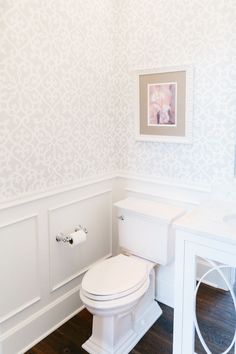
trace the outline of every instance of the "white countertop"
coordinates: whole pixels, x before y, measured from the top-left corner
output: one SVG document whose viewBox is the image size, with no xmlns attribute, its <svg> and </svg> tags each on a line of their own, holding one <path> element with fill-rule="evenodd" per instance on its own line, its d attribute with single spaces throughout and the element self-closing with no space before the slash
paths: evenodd
<svg viewBox="0 0 236 354">
<path fill-rule="evenodd" d="M 236 243 L 236 227 L 231 225 L 224 221 L 224 216 L 229 215 L 236 214 L 236 201 L 225 201 L 213 200 L 205 204 L 198 206 L 191 211 L 175 221 L 173 225 L 174 225 L 175 229 L 180 229 L 200 234 L 206 236 L 210 238 L 214 237 L 218 240 L 227 241 L 231 243 Z"/>
</svg>

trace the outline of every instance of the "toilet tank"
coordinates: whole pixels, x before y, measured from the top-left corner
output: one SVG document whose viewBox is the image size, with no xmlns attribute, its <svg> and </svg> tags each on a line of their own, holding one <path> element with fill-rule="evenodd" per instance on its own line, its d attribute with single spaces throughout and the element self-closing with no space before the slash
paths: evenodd
<svg viewBox="0 0 236 354">
<path fill-rule="evenodd" d="M 174 257 L 174 236 L 172 226 L 173 221 L 184 214 L 185 210 L 179 207 L 155 201 L 129 197 L 114 204 L 117 208 L 119 242 L 119 246 L 125 251 L 131 254 L 141 257 L 159 264 L 164 265 L 172 261 Z"/>
</svg>

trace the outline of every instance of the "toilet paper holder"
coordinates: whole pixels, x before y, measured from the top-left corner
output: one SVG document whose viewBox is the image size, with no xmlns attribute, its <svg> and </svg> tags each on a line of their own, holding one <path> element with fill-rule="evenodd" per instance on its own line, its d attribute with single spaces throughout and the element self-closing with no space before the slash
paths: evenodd
<svg viewBox="0 0 236 354">
<path fill-rule="evenodd" d="M 61 242 L 66 243 L 73 244 L 73 238 L 69 235 L 71 234 L 65 234 L 61 232 L 56 235 L 56 240 L 57 242 Z M 87 228 L 83 227 L 80 224 L 79 226 L 75 228 L 74 232 L 77 232 L 83 230 L 87 235 L 88 233 L 88 232 Z"/>
</svg>

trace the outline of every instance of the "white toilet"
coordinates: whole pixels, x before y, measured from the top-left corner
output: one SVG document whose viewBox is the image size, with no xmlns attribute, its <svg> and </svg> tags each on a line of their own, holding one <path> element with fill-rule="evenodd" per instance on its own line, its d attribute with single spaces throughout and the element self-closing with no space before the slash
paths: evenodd
<svg viewBox="0 0 236 354">
<path fill-rule="evenodd" d="M 132 198 L 127 198 L 115 204 L 118 209 L 119 228 L 119 243 L 122 253 L 117 256 L 99 262 L 86 273 L 82 282 L 80 296 L 85 306 L 93 315 L 93 322 L 92 335 L 82 346 L 89 354 L 128 354 L 147 331 L 160 316 L 163 312 L 155 299 L 155 269 L 157 264 L 165 265 L 173 259 L 174 253 L 174 238 L 171 226 L 172 221 L 183 214 L 184 210 L 178 207 L 147 200 Z"/>
</svg>

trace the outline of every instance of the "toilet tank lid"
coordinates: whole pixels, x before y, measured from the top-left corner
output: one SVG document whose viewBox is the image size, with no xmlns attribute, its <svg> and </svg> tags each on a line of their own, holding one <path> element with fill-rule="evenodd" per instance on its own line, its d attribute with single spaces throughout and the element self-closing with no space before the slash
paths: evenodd
<svg viewBox="0 0 236 354">
<path fill-rule="evenodd" d="M 163 203 L 151 200 L 137 198 L 131 197 L 121 200 L 113 205 L 122 210 L 126 210 L 138 214 L 156 218 L 164 221 L 171 222 L 175 220 L 178 217 L 182 216 L 186 212 L 183 208 L 171 205 L 172 204 Z"/>
</svg>

